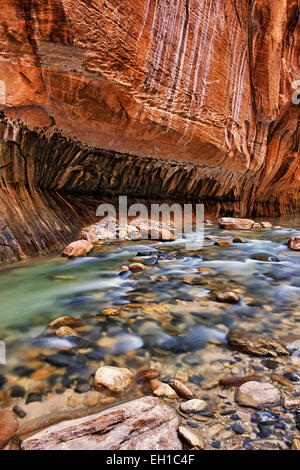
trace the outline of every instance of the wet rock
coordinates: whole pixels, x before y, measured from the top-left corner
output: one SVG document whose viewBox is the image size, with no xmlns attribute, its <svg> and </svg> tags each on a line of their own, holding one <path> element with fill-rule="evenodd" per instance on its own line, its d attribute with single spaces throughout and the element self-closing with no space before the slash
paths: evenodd
<svg viewBox="0 0 300 470">
<path fill-rule="evenodd" d="M 109 366 L 101 367 L 96 371 L 94 382 L 94 386 L 95 390 L 100 391 L 104 389 L 108 389 L 113 392 L 123 392 L 131 385 L 133 377 L 133 372 L 126 368 L 121 368 Z"/>
<path fill-rule="evenodd" d="M 188 382 L 189 378 L 189 377 L 188 373 L 187 373 L 183 371 L 178 370 L 175 375 L 174 378 L 174 379 L 178 380 L 183 383 L 184 383 Z"/>
<path fill-rule="evenodd" d="M 42 402 L 43 400 L 43 398 L 41 394 L 39 393 L 30 393 L 27 398 L 26 400 L 26 404 L 37 402 Z"/>
<path fill-rule="evenodd" d="M 247 243 L 247 242 L 244 238 L 240 237 L 234 237 L 233 239 L 233 243 L 237 244 L 242 243 Z"/>
<path fill-rule="evenodd" d="M 284 408 L 289 409 L 300 409 L 300 397 L 291 398 L 285 397 L 283 401 L 283 404 Z"/>
<path fill-rule="evenodd" d="M 262 365 L 268 369 L 270 370 L 274 370 L 278 368 L 279 364 L 278 362 L 270 359 L 263 359 L 262 361 Z"/>
<path fill-rule="evenodd" d="M 236 396 L 235 395 L 236 400 L 240 405 L 244 406 L 257 408 L 261 408 L 267 405 L 277 404 L 280 402 L 281 396 L 280 391 L 272 385 L 268 383 L 262 383 L 254 381 L 250 382 L 247 382 L 237 389 Z"/>
<path fill-rule="evenodd" d="M 292 450 L 300 450 L 300 438 L 295 438 L 297 439 L 293 439 L 292 446 Z"/>
<path fill-rule="evenodd" d="M 20 406 L 16 405 L 13 407 L 13 411 L 18 418 L 20 419 L 24 419 L 27 415 L 26 413 Z"/>
<path fill-rule="evenodd" d="M 157 250 L 153 250 L 155 249 L 151 250 L 147 250 L 141 251 L 137 253 L 137 257 L 149 257 L 155 255 L 157 252 Z"/>
<path fill-rule="evenodd" d="M 296 236 L 296 237 L 291 238 L 288 243 L 288 247 L 292 250 L 296 251 L 300 251 L 300 236 Z"/>
<path fill-rule="evenodd" d="M 153 391 L 153 394 L 158 397 L 165 397 L 173 399 L 178 398 L 178 395 L 173 388 L 172 388 L 167 384 L 162 383 L 160 386 Z"/>
<path fill-rule="evenodd" d="M 199 272 L 203 275 L 214 275 L 216 273 L 214 269 L 207 267 L 200 267 L 198 268 L 198 272 Z"/>
<path fill-rule="evenodd" d="M 262 228 L 267 229 L 272 229 L 274 228 L 272 224 L 268 222 L 261 222 L 261 224 Z"/>
<path fill-rule="evenodd" d="M 152 369 L 146 368 L 138 371 L 135 378 L 138 382 L 145 382 L 153 380 L 159 377 L 160 375 L 160 371 L 156 369 Z"/>
<path fill-rule="evenodd" d="M 262 230 L 262 228 L 263 228 L 261 224 L 256 222 L 253 226 L 252 229 L 253 230 Z"/>
<path fill-rule="evenodd" d="M 197 412 L 202 411 L 207 407 L 207 403 L 205 401 L 198 399 L 192 399 L 190 400 L 186 401 L 188 402 L 181 403 L 180 408 L 183 412 L 188 412 L 186 413 L 193 412 Z"/>
<path fill-rule="evenodd" d="M 88 406 L 89 407 L 94 407 L 99 403 L 101 396 L 101 395 L 99 392 L 95 391 L 88 391 L 84 397 L 84 404 Z"/>
<path fill-rule="evenodd" d="M 73 329 L 67 326 L 65 326 L 58 328 L 56 331 L 56 335 L 60 338 L 62 338 L 70 336 L 75 336 L 78 334 Z"/>
<path fill-rule="evenodd" d="M 91 387 L 89 383 L 83 379 L 84 380 L 78 381 L 78 382 L 75 388 L 75 392 L 79 394 L 87 393 L 87 392 L 91 391 Z"/>
<path fill-rule="evenodd" d="M 82 320 L 75 318 L 74 318 L 67 316 L 63 316 L 65 317 L 60 317 L 54 320 L 48 325 L 48 329 L 54 329 L 59 328 L 63 326 L 81 326 L 82 324 Z"/>
<path fill-rule="evenodd" d="M 178 380 L 174 379 L 170 380 L 169 384 L 178 394 L 180 396 L 184 398 L 192 398 L 193 396 L 193 392 L 184 384 Z"/>
<path fill-rule="evenodd" d="M 151 397 L 145 397 L 118 406 L 87 417 L 60 423 L 49 428 L 24 440 L 21 447 L 24 450 L 151 450 L 181 450 L 182 446 L 177 436 L 178 418 L 173 410 L 161 400 Z"/>
<path fill-rule="evenodd" d="M 227 292 L 223 291 L 225 292 L 215 292 L 211 293 L 211 298 L 216 301 L 222 303 L 227 303 L 234 304 L 239 303 L 241 299 L 239 295 L 234 292 L 229 291 Z"/>
<path fill-rule="evenodd" d="M 269 412 L 255 412 L 251 417 L 251 422 L 258 423 L 262 425 L 271 425 L 275 424 L 279 421 L 280 417 L 277 415 L 273 413 Z"/>
<path fill-rule="evenodd" d="M 227 241 L 222 240 L 220 241 L 216 241 L 214 244 L 214 246 L 221 246 L 219 247 L 226 246 L 232 246 L 232 244 L 231 243 Z"/>
<path fill-rule="evenodd" d="M 19 366 L 15 368 L 14 369 L 13 371 L 16 376 L 19 377 L 23 378 L 24 377 L 30 377 L 34 371 L 35 370 L 30 367 L 24 366 Z"/>
<path fill-rule="evenodd" d="M 281 342 L 275 339 L 262 335 L 242 332 L 237 330 L 231 330 L 227 336 L 228 345 L 233 349 L 239 351 L 249 354 L 260 356 L 271 356 L 276 357 L 281 355 L 285 356 L 289 355 L 289 352 Z"/>
<path fill-rule="evenodd" d="M 133 272 L 136 272 L 141 271 L 147 268 L 146 267 L 146 266 L 141 263 L 133 263 L 129 265 L 129 269 Z"/>
<path fill-rule="evenodd" d="M 180 426 L 178 431 L 180 436 L 189 444 L 193 447 L 198 447 L 202 449 L 204 448 L 204 441 L 201 435 L 198 433 L 186 427 L 182 426 Z"/>
<path fill-rule="evenodd" d="M 293 383 L 286 378 L 278 374 L 274 373 L 271 376 L 271 378 L 273 381 L 278 383 L 282 385 L 290 387 L 292 384 Z"/>
<path fill-rule="evenodd" d="M 0 411 L 0 449 L 3 449 L 14 435 L 16 432 L 18 428 L 18 421 L 16 416 L 13 412 L 9 411 Z"/>
<path fill-rule="evenodd" d="M 222 377 L 219 382 L 221 386 L 230 387 L 238 387 L 249 381 L 256 381 L 260 380 L 261 377 L 257 375 L 245 376 L 237 376 L 231 375 L 233 376 Z"/>
<path fill-rule="evenodd" d="M 242 425 L 238 423 L 235 423 L 231 425 L 231 429 L 237 434 L 241 435 L 245 433 L 245 429 Z"/>
<path fill-rule="evenodd" d="M 276 256 L 272 254 L 266 253 L 256 253 L 258 254 L 253 254 L 251 257 L 251 259 L 264 262 L 280 262 L 280 259 Z"/>
<path fill-rule="evenodd" d="M 63 252 L 63 256 L 70 257 L 70 258 L 75 257 L 80 257 L 85 256 L 92 251 L 93 247 L 93 245 L 90 241 L 86 240 L 79 240 L 74 242 L 73 242 L 67 246 Z"/>
<path fill-rule="evenodd" d="M 108 317 L 112 316 L 116 316 L 120 315 L 121 311 L 121 308 L 119 307 L 115 308 L 106 309 L 101 312 L 102 314 L 103 315 Z"/>
<path fill-rule="evenodd" d="M 7 382 L 6 378 L 2 375 L 0 375 L 0 391 L 6 383 Z"/>
<path fill-rule="evenodd" d="M 297 375 L 293 374 L 290 372 L 286 372 L 285 374 L 284 372 L 284 377 L 290 381 L 293 382 L 299 382 L 299 377 Z"/>
<path fill-rule="evenodd" d="M 13 398 L 23 398 L 25 395 L 25 391 L 24 387 L 16 385 L 12 387 L 10 391 L 10 396 Z"/>
<path fill-rule="evenodd" d="M 232 218 L 226 217 L 227 218 L 223 218 L 219 219 L 219 224 L 220 228 L 226 229 L 229 230 L 251 230 L 253 227 L 255 223 L 253 220 L 236 218 Z"/>
</svg>

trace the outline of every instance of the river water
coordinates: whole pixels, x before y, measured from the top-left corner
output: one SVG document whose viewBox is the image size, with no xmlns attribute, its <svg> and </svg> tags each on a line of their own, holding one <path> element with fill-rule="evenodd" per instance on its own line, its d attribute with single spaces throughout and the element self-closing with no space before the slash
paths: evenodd
<svg viewBox="0 0 300 470">
<path fill-rule="evenodd" d="M 226 357 L 226 335 L 231 328 L 268 333 L 276 338 L 289 333 L 300 334 L 300 254 L 287 249 L 287 240 L 300 231 L 300 217 L 292 216 L 269 221 L 282 228 L 252 232 L 222 231 L 215 222 L 205 226 L 205 246 L 202 250 L 191 249 L 181 241 L 159 243 L 150 241 L 107 244 L 84 258 L 68 260 L 59 256 L 41 257 L 5 268 L 0 271 L 0 337 L 6 344 L 7 364 L 0 366 L 1 388 L 6 393 L 1 406 L 7 406 L 11 388 L 20 383 L 27 393 L 38 390 L 45 395 L 53 391 L 61 393 L 67 388 L 78 388 L 78 382 L 88 391 L 92 375 L 100 364 L 128 366 L 136 370 L 145 366 L 159 366 L 167 377 L 182 368 L 192 376 L 205 380 L 215 372 L 213 367 L 207 371 L 203 364 L 208 353 L 219 348 L 218 360 L 222 362 L 222 353 Z M 81 319 L 83 324 L 76 329 L 77 336 L 61 338 L 52 335 L 47 328 L 49 321 L 65 315 Z M 238 293 L 242 300 L 236 305 L 218 304 L 209 298 L 210 292 L 226 289 Z M 121 271 L 121 267 L 128 264 L 138 256 L 148 268 L 134 275 Z M 248 242 L 221 246 L 213 245 L 218 240 L 232 242 L 232 236 L 241 236 Z M 107 318 L 101 313 L 104 309 L 120 307 L 120 315 Z M 252 255 L 263 254 L 271 255 L 268 261 L 255 260 Z M 36 372 L 48 370 L 44 375 Z"/>
</svg>

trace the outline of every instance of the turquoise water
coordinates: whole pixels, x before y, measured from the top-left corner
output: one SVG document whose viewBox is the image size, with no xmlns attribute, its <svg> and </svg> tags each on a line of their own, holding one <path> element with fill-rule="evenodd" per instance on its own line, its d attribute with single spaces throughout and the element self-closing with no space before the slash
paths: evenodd
<svg viewBox="0 0 300 470">
<path fill-rule="evenodd" d="M 13 265 L 0 271 L 0 336 L 7 344 L 7 366 L 0 367 L 0 374 L 6 374 L 11 368 L 23 363 L 23 352 L 35 348 L 51 350 L 56 353 L 61 350 L 83 347 L 90 349 L 92 358 L 123 354 L 138 350 L 142 363 L 158 348 L 163 351 L 169 351 L 175 362 L 177 354 L 199 349 L 208 341 L 214 339 L 224 342 L 227 331 L 231 328 L 248 328 L 261 332 L 300 332 L 300 253 L 290 251 L 286 244 L 289 238 L 299 232 L 300 218 L 287 217 L 270 221 L 282 225 L 281 229 L 258 232 L 231 232 L 220 230 L 216 224 L 205 226 L 205 247 L 200 250 L 187 249 L 182 240 L 169 243 L 137 242 L 115 243 L 102 247 L 85 258 L 70 260 L 57 256 L 39 258 Z M 74 344 L 74 339 L 53 337 L 46 331 L 48 323 L 53 319 L 65 315 L 82 319 L 86 328 L 79 334 L 81 344 Z M 207 297 L 212 290 L 231 290 L 240 293 L 242 300 L 238 305 L 217 308 Z M 128 265 L 138 252 L 151 249 L 158 252 L 153 256 L 144 256 L 143 261 L 148 265 L 145 271 L 131 276 L 127 273 L 120 274 L 122 265 Z M 213 245 L 216 240 L 232 241 L 232 236 L 246 237 L 247 243 L 220 247 Z M 107 318 L 101 315 L 102 309 L 120 307 L 124 314 L 113 318 Z M 265 262 L 252 259 L 254 254 L 266 253 L 278 258 L 277 262 Z M 99 348 L 99 339 L 111 338 L 114 344 Z M 157 305 L 168 307 L 160 313 L 146 309 Z M 212 274 L 202 275 L 198 268 L 211 268 Z M 88 376 L 89 363 L 83 372 Z"/>
</svg>

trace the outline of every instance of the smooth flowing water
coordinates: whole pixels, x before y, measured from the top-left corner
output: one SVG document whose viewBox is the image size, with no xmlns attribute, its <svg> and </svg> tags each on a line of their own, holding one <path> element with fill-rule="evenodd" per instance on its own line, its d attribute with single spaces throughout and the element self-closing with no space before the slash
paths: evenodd
<svg viewBox="0 0 300 470">
<path fill-rule="evenodd" d="M 12 385 L 22 383 L 27 393 L 37 389 L 44 393 L 63 390 L 84 383 L 88 389 L 93 374 L 99 365 L 105 364 L 127 366 L 135 369 L 159 364 L 167 377 L 179 368 L 189 368 L 189 373 L 202 380 L 208 379 L 213 370 L 203 372 L 203 363 L 210 346 L 220 349 L 219 358 L 226 357 L 226 333 L 233 328 L 269 333 L 276 337 L 289 333 L 300 334 L 300 254 L 287 249 L 287 240 L 299 232 L 300 217 L 284 217 L 270 222 L 282 228 L 242 233 L 222 230 L 214 223 L 205 227 L 205 247 L 200 250 L 189 250 L 182 240 L 168 243 L 132 242 L 107 244 L 87 257 L 71 260 L 55 256 L 35 259 L 0 270 L 0 338 L 6 342 L 7 364 L 0 366 L 1 388 L 9 393 Z M 46 329 L 51 320 L 65 315 L 81 319 L 83 324 L 76 329 L 77 336 L 58 338 Z M 209 298 L 210 292 L 225 289 L 238 293 L 243 301 L 235 305 L 218 304 Z M 148 268 L 135 274 L 120 270 L 122 266 L 128 265 L 137 255 Z M 231 242 L 233 236 L 242 236 L 248 242 L 224 246 L 214 246 L 216 239 Z M 106 317 L 101 313 L 104 309 L 120 307 L 120 314 L 114 317 Z M 263 254 L 271 255 L 267 261 L 254 260 L 252 255 Z M 35 373 L 48 367 L 44 376 Z"/>
</svg>

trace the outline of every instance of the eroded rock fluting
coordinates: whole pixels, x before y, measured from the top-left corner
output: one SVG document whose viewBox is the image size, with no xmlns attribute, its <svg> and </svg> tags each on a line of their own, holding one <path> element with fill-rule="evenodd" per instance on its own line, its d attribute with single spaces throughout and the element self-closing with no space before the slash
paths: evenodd
<svg viewBox="0 0 300 470">
<path fill-rule="evenodd" d="M 67 193 L 97 195 L 101 193 L 211 201 L 227 214 L 265 215 L 295 211 L 299 203 L 300 173 L 299 167 L 300 105 L 297 100 L 296 81 L 300 79 L 299 55 L 300 39 L 299 0 L 232 0 L 227 2 L 204 0 L 125 0 L 77 0 L 9 0 L 0 6 L 0 106 L 2 110 L 0 174 L 1 180 L 1 261 L 29 252 L 43 252 L 69 238 L 63 233 L 70 222 L 69 232 L 78 228 L 65 197 L 63 208 L 53 200 Z M 37 224 L 40 230 L 34 241 L 23 242 L 22 233 L 35 232 Z M 33 213 L 43 222 L 33 223 Z M 80 218 L 74 203 L 75 219 Z"/>
</svg>

